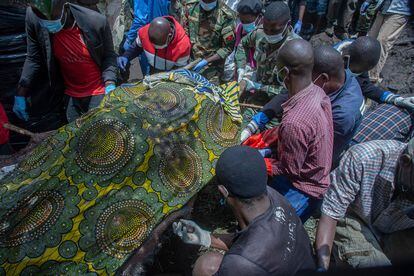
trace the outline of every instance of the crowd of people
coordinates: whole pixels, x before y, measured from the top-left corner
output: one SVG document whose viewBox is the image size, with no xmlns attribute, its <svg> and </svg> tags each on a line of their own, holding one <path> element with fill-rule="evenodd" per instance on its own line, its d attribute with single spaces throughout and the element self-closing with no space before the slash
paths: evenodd
<svg viewBox="0 0 414 276">
<path fill-rule="evenodd" d="M 414 240 L 414 148 L 413 127 L 414 97 L 404 97 L 381 88 L 381 73 L 391 49 L 409 20 L 412 13 L 409 0 L 318 0 L 275 1 L 243 0 L 122 1 L 121 16 L 125 10 L 133 15 L 120 41 L 114 34 L 105 15 L 81 1 L 53 0 L 50 7 L 39 1 L 34 0 L 26 10 L 27 56 L 15 97 L 13 111 L 20 120 L 27 121 L 30 116 L 30 97 L 40 97 L 52 109 L 63 110 L 67 122 L 72 122 L 100 104 L 103 98 L 129 77 L 131 60 L 138 58 L 143 76 L 178 69 L 192 64 L 192 70 L 216 84 L 237 81 L 240 88 L 239 102 L 260 106 L 241 132 L 241 145 L 227 149 L 216 163 L 216 180 L 220 194 L 231 208 L 238 222 L 239 233 L 216 235 L 204 230 L 193 221 L 181 220 L 173 224 L 173 231 L 186 243 L 217 249 L 201 256 L 194 265 L 194 275 L 292 275 L 301 270 L 328 271 L 333 256 L 336 265 L 342 263 L 356 268 L 391 265 L 414 253 L 412 244 L 400 245 Z M 314 34 L 323 32 L 342 41 L 334 45 L 313 46 L 307 40 Z M 313 244 L 303 226 L 310 217 L 320 217 Z M 7 129 L 1 129 L 1 154 L 10 153 Z M 7 118 L 0 105 L 0 120 L 7 123 Z M 47 85 L 41 93 L 38 83 L 45 80 Z M 368 109 L 367 99 L 376 103 Z M 118 18 L 116 24 L 126 23 Z M 278 120 L 276 128 L 270 123 Z"/>
</svg>

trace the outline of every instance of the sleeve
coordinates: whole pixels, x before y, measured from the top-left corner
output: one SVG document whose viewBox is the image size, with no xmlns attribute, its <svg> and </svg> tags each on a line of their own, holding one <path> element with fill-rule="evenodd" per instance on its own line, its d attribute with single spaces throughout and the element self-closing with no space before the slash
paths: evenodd
<svg viewBox="0 0 414 276">
<path fill-rule="evenodd" d="M 31 12 L 29 7 L 26 10 L 26 23 L 27 45 L 27 54 L 19 83 L 19 85 L 26 88 L 30 88 L 34 79 L 35 79 L 38 74 L 40 70 L 42 65 L 41 58 L 41 46 L 34 28 L 33 20 L 29 17 Z"/>
<path fill-rule="evenodd" d="M 288 97 L 288 93 L 283 93 L 283 92 L 275 96 L 263 107 L 262 112 L 266 114 L 270 121 L 271 120 L 275 117 L 283 114 L 282 104 L 287 101 Z"/>
<path fill-rule="evenodd" d="M 234 17 L 228 17 L 226 16 L 222 25 L 221 34 L 222 41 L 223 43 L 223 47 L 217 50 L 217 54 L 223 59 L 227 58 L 232 52 L 234 49 L 235 41 L 234 26 L 235 22 L 233 18 Z"/>
<path fill-rule="evenodd" d="M 365 73 L 357 77 L 357 80 L 361 88 L 362 92 L 363 95 L 368 98 L 377 102 L 378 103 L 383 103 L 385 99 L 383 99 L 383 94 L 384 96 L 385 91 L 372 83 L 369 78 L 368 73 L 365 72 Z"/>
<path fill-rule="evenodd" d="M 104 82 L 109 81 L 116 81 L 117 66 L 116 59 L 117 56 L 114 50 L 114 49 L 111 30 L 109 26 L 107 19 L 105 24 L 104 31 L 104 55 L 102 65 L 102 78 Z"/>
<path fill-rule="evenodd" d="M 307 141 L 309 136 L 306 132 L 304 128 L 292 123 L 287 123 L 279 125 L 279 131 L 278 136 L 281 137 L 278 144 L 278 152 L 277 150 L 278 158 L 276 159 L 270 159 L 272 175 L 274 176 L 279 175 L 298 175 L 302 167 L 305 160 L 308 149 Z"/>
<path fill-rule="evenodd" d="M 331 184 L 327 192 L 324 197 L 321 210 L 323 214 L 337 220 L 344 217 L 349 206 L 355 199 L 360 190 L 361 174 L 363 172 L 363 168 L 361 160 L 356 160 L 353 155 L 352 148 L 343 157 L 338 168 L 331 173 Z M 362 145 L 358 145 L 353 148 L 361 146 Z"/>
<path fill-rule="evenodd" d="M 333 150 L 333 159 L 332 157 L 333 162 L 337 161 L 342 153 L 348 146 L 352 139 L 356 130 L 357 123 L 354 116 L 350 116 L 353 114 L 348 114 L 349 110 L 333 110 L 332 114 L 333 116 L 334 139 Z"/>
<path fill-rule="evenodd" d="M 142 53 L 143 50 L 141 46 L 138 45 L 137 38 L 137 40 L 134 41 L 127 51 L 124 52 L 123 56 L 128 58 L 129 61 L 133 60 L 135 58 Z"/>
<path fill-rule="evenodd" d="M 280 85 L 263 85 L 260 90 L 261 91 L 271 94 L 280 94 L 284 88 Z"/>
<path fill-rule="evenodd" d="M 255 45 L 256 31 L 253 31 L 245 36 L 241 41 L 236 50 L 235 55 L 235 62 L 238 69 L 240 68 L 244 69 L 246 67 L 247 61 L 247 57 L 248 49 L 254 47 Z"/>
<path fill-rule="evenodd" d="M 269 273 L 261 268 L 261 267 L 247 259 L 239 255 L 233 254 L 226 254 L 224 257 L 219 269 L 215 275 L 219 276 L 246 275 L 266 275 Z"/>
<path fill-rule="evenodd" d="M 134 0 L 134 16 L 133 21 L 129 30 L 127 34 L 126 39 L 131 43 L 136 39 L 138 30 L 142 27 L 149 23 L 148 10 L 148 0 Z"/>
</svg>

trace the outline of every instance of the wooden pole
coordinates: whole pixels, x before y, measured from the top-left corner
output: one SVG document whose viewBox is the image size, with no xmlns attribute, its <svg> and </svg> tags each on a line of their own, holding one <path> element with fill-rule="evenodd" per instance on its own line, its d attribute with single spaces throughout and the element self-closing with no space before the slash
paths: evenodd
<svg viewBox="0 0 414 276">
<path fill-rule="evenodd" d="M 36 134 L 27 130 L 16 126 L 8 123 L 4 123 L 3 126 L 5 128 L 10 130 L 21 134 L 33 138 L 37 135 Z"/>
<path fill-rule="evenodd" d="M 239 105 L 242 107 L 244 107 L 256 109 L 262 109 L 263 107 L 264 106 L 253 105 L 255 104 L 240 103 Z"/>
</svg>

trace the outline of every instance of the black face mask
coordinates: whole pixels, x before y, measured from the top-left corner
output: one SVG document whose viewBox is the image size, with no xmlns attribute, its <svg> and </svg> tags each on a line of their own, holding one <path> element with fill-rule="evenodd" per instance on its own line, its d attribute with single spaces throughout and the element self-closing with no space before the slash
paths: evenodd
<svg viewBox="0 0 414 276">
<path fill-rule="evenodd" d="M 403 152 L 399 159 L 396 172 L 396 194 L 411 200 L 414 201 L 414 138 L 408 142 L 408 146 Z"/>
</svg>

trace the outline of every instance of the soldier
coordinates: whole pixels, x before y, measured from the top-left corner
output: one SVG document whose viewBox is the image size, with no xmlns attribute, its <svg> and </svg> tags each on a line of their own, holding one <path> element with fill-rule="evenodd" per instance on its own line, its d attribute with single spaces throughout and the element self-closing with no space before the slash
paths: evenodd
<svg viewBox="0 0 414 276">
<path fill-rule="evenodd" d="M 228 57 L 233 50 L 235 41 L 234 29 L 235 25 L 235 14 L 228 6 L 224 4 L 222 0 L 185 0 L 181 1 L 177 1 L 177 9 L 180 18 L 181 24 L 185 29 L 190 38 L 192 46 L 192 55 L 193 59 L 203 59 L 195 66 L 193 70 L 200 73 L 213 82 L 219 82 L 222 78 L 225 59 Z"/>
<path fill-rule="evenodd" d="M 237 68 L 244 68 L 245 72 L 242 72 L 244 75 L 240 84 L 241 92 L 245 91 L 258 92 L 264 92 L 269 95 L 279 94 L 283 87 L 278 83 L 276 75 L 277 71 L 277 55 L 280 48 L 288 41 L 300 37 L 294 33 L 290 24 L 291 19 L 289 7 L 284 2 L 273 2 L 266 7 L 263 24 L 243 38 L 237 49 L 235 57 Z M 255 48 L 255 52 L 254 57 L 257 64 L 256 73 L 248 66 L 246 66 L 247 54 L 250 48 Z"/>
</svg>

